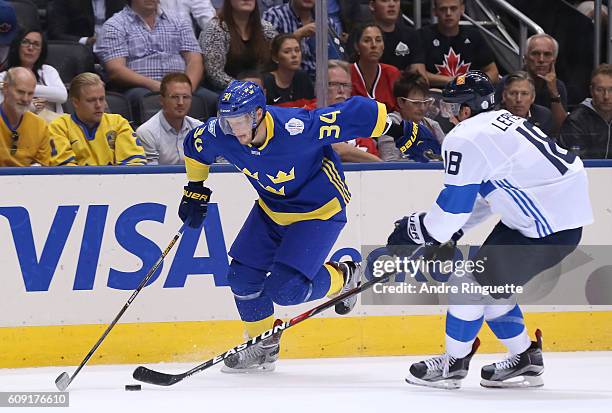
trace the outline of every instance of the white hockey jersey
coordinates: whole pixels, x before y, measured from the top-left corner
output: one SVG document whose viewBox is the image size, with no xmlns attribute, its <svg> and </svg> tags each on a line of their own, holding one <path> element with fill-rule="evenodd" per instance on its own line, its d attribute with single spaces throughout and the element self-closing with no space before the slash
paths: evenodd
<svg viewBox="0 0 612 413">
<path fill-rule="evenodd" d="M 488 204 L 492 213 L 501 215 L 501 221 L 507 226 L 530 238 L 542 238 L 555 232 L 579 227 L 592 223 L 593 217 L 589 198 L 587 176 L 580 158 L 558 146 L 539 129 L 522 118 L 514 116 L 506 110 L 484 112 L 462 122 L 451 131 L 444 140 L 442 148 L 445 168 L 445 187 L 426 216 L 424 222 L 428 233 L 441 243 L 449 240 L 454 232 L 464 227 L 473 212 L 481 221 L 488 215 L 473 211 L 477 198 L 483 198 Z"/>
</svg>

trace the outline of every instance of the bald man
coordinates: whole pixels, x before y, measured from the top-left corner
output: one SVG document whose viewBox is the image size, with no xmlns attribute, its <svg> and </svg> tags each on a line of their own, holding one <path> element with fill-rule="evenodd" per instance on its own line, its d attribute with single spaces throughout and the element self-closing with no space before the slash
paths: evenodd
<svg viewBox="0 0 612 413">
<path fill-rule="evenodd" d="M 36 78 L 30 70 L 22 67 L 15 67 L 8 70 L 2 86 L 4 100 L 0 106 L 0 166 L 14 166 L 49 165 L 51 151 L 47 126 L 46 122 L 40 117 L 29 111 L 36 85 Z"/>
</svg>

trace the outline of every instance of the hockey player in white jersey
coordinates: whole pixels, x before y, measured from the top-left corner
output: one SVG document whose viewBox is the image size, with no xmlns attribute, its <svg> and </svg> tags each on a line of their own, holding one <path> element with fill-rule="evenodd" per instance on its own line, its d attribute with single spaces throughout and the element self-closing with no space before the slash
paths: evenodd
<svg viewBox="0 0 612 413">
<path fill-rule="evenodd" d="M 396 254 L 402 254 L 401 248 L 423 246 L 430 254 L 452 238 L 494 213 L 502 217 L 478 252 L 475 259 L 485 259 L 485 271 L 471 275 L 479 285 L 498 286 L 506 284 L 523 285 L 543 271 L 557 264 L 575 249 L 580 240 L 583 226 L 593 221 L 588 192 L 587 176 L 580 158 L 559 147 L 538 128 L 505 110 L 494 110 L 494 89 L 485 73 L 474 71 L 455 78 L 443 91 L 445 107 L 461 121 L 446 137 L 442 147 L 445 171 L 444 188 L 431 208 L 425 213 L 414 213 L 396 222 L 396 226 L 388 241 L 388 248 Z M 543 367 L 541 333 L 536 329 L 536 342 L 530 341 L 521 311 L 514 297 L 502 294 L 494 294 L 466 303 L 449 305 L 446 320 L 446 354 L 411 365 L 406 381 L 412 384 L 444 388 L 458 388 L 468 372 L 470 360 L 479 345 L 477 335 L 485 320 L 496 336 L 509 350 L 509 357 L 503 361 L 485 366 L 481 370 L 481 385 L 487 387 L 533 387 L 542 385 Z M 416 146 L 398 139 L 396 145 L 409 151 Z"/>
</svg>

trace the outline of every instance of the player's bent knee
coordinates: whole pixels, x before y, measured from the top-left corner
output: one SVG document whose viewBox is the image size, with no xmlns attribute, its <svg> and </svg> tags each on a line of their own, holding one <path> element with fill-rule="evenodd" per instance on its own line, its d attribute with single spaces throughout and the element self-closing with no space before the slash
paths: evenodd
<svg viewBox="0 0 612 413">
<path fill-rule="evenodd" d="M 279 264 L 275 264 L 272 269 L 270 276 L 265 281 L 264 293 L 278 305 L 287 306 L 299 304 L 307 301 L 312 292 L 312 283 L 308 278 L 298 271 L 285 265 Z"/>
<path fill-rule="evenodd" d="M 266 277 L 265 271 L 256 269 L 243 264 L 235 260 L 233 260 L 230 265 L 228 275 L 228 283 L 232 291 L 235 296 L 249 296 L 255 294 L 260 294 L 263 290 Z"/>
</svg>

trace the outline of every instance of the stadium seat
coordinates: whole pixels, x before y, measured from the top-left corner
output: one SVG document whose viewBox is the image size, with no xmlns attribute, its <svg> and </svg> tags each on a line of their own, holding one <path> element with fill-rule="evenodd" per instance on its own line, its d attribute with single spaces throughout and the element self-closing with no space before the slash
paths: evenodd
<svg viewBox="0 0 612 413">
<path fill-rule="evenodd" d="M 91 49 L 86 46 L 75 42 L 56 40 L 50 40 L 48 43 L 48 53 L 46 63 L 54 67 L 58 72 L 63 82 L 67 84 L 77 75 L 84 72 L 94 72 L 94 57 Z"/>
<path fill-rule="evenodd" d="M 132 113 L 129 102 L 126 97 L 122 94 L 117 92 L 107 91 L 106 94 L 106 98 L 108 106 L 108 113 L 118 114 L 122 116 L 127 119 L 131 123 L 135 122 L 134 121 Z"/>
<path fill-rule="evenodd" d="M 141 122 L 144 123 L 154 115 L 161 109 L 161 104 L 159 100 L 160 94 L 152 92 L 146 95 L 141 102 Z M 204 100 L 199 96 L 193 94 L 191 108 L 188 114 L 188 116 L 192 117 L 201 121 L 205 121 L 209 115 Z"/>
<path fill-rule="evenodd" d="M 39 13 L 37 5 L 30 0 L 9 0 L 14 9 L 17 17 L 17 21 L 20 28 L 25 29 L 42 29 L 39 18 Z"/>
</svg>

